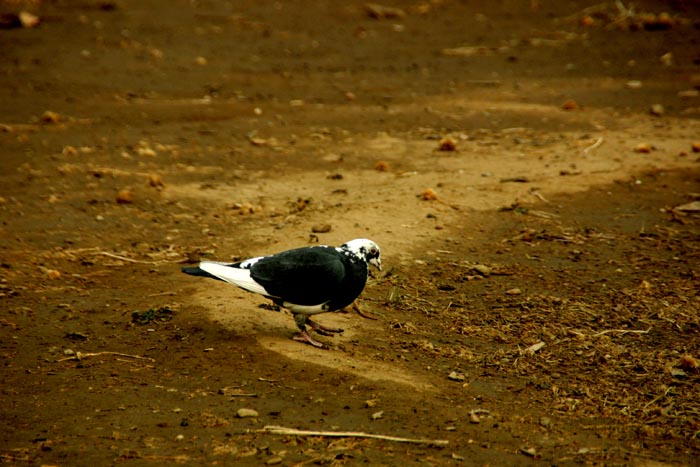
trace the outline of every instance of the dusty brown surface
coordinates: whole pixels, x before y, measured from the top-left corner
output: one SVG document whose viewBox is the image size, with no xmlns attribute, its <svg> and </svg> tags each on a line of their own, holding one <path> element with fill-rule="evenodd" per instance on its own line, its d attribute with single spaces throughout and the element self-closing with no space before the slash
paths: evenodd
<svg viewBox="0 0 700 467">
<path fill-rule="evenodd" d="M 692 465 L 700 454 L 700 404 L 698 400 L 700 219 L 697 212 L 673 209 L 700 199 L 700 165 L 691 145 L 700 139 L 698 2 L 640 2 L 626 17 L 614 2 L 504 2 L 496 7 L 447 0 L 396 4 L 405 14 L 373 19 L 361 2 L 13 1 L 1 3 L 3 13 L 32 12 L 40 18 L 39 27 L 13 28 L 12 16 L 4 16 L 0 39 L 0 213 L 2 399 L 0 413 L 0 460 L 9 465 L 456 465 Z M 361 304 L 377 321 L 350 314 L 323 315 L 318 321 L 347 329 L 323 351 L 289 340 L 295 329 L 290 315 L 258 307 L 264 301 L 229 286 L 180 274 L 180 265 L 203 257 L 227 260 L 278 251 L 316 241 L 333 245 L 363 235 L 382 246 L 385 271 L 369 281 Z M 442 447 L 374 439 L 282 436 L 258 431 L 269 425 L 320 431 L 352 431 L 450 442 Z M 258 417 L 237 418 L 239 408 L 255 409 Z M 663 105 L 663 116 L 648 113 L 653 104 Z M 326 224 L 331 231 L 312 235 L 312 228 Z"/>
</svg>

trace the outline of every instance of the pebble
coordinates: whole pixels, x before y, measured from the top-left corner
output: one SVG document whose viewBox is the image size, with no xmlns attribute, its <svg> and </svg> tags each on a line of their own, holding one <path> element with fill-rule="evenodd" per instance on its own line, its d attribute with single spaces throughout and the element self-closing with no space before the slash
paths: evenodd
<svg viewBox="0 0 700 467">
<path fill-rule="evenodd" d="M 457 143 L 456 142 L 453 138 L 449 137 L 444 137 L 439 141 L 438 145 L 438 149 L 441 151 L 456 151 L 457 147 Z"/>
<path fill-rule="evenodd" d="M 491 273 L 491 268 L 485 265 L 479 264 L 472 266 L 471 270 L 479 274 L 484 277 L 489 277 Z"/>
<path fill-rule="evenodd" d="M 279 464 L 283 462 L 283 458 L 279 456 L 273 456 L 266 461 L 266 465 L 275 465 Z"/>
<path fill-rule="evenodd" d="M 257 411 L 252 409 L 245 408 L 241 408 L 236 412 L 236 416 L 239 418 L 247 418 L 258 417 L 259 415 Z"/>
<path fill-rule="evenodd" d="M 466 378 L 464 374 L 458 373 L 456 371 L 452 371 L 448 376 L 448 380 L 449 379 L 453 381 L 464 381 Z"/>
<path fill-rule="evenodd" d="M 139 147 L 136 151 L 139 156 L 154 157 L 158 156 L 157 155 L 156 151 L 148 147 Z"/>
<path fill-rule="evenodd" d="M 164 188 L 165 186 L 161 175 L 157 174 L 149 174 L 148 179 L 149 186 L 159 189 Z"/>
<path fill-rule="evenodd" d="M 656 116 L 660 116 L 664 115 L 665 111 L 663 105 L 659 104 L 653 104 L 650 108 L 650 114 Z"/>
<path fill-rule="evenodd" d="M 562 105 L 562 109 L 565 110 L 574 110 L 578 108 L 578 105 L 576 101 L 572 99 L 567 99 Z"/>
<path fill-rule="evenodd" d="M 627 82 L 625 86 L 629 89 L 641 89 L 642 87 L 642 82 L 638 80 L 631 80 Z"/>
<path fill-rule="evenodd" d="M 127 189 L 123 189 L 118 192 L 118 193 L 116 197 L 116 202 L 119 204 L 129 204 L 133 202 L 133 195 L 131 191 Z"/>
<path fill-rule="evenodd" d="M 438 198 L 437 194 L 433 189 L 429 188 L 427 188 L 421 192 L 420 197 L 424 200 L 428 201 L 437 200 Z"/>
<path fill-rule="evenodd" d="M 381 160 L 375 163 L 374 168 L 375 170 L 384 172 L 389 171 L 390 167 L 389 163 L 385 161 Z"/>
<path fill-rule="evenodd" d="M 48 110 L 43 113 L 41 117 L 41 121 L 44 123 L 49 123 L 53 124 L 58 123 L 61 119 L 61 115 L 56 112 Z"/>
<path fill-rule="evenodd" d="M 521 289 L 517 288 L 513 288 L 506 291 L 505 294 L 510 295 L 519 295 L 522 293 Z"/>
<path fill-rule="evenodd" d="M 33 28 L 38 26 L 41 21 L 39 17 L 26 11 L 20 11 L 17 16 L 23 28 Z"/>
<path fill-rule="evenodd" d="M 691 148 L 694 153 L 700 153 L 700 141 L 697 141 L 692 143 Z"/>
<path fill-rule="evenodd" d="M 320 224 L 312 226 L 311 232 L 315 233 L 327 233 L 331 231 L 332 227 L 330 224 Z"/>
<path fill-rule="evenodd" d="M 651 152 L 653 148 L 651 144 L 647 143 L 640 143 L 635 146 L 634 151 L 634 152 L 641 153 L 649 153 Z"/>
<path fill-rule="evenodd" d="M 61 277 L 61 273 L 57 270 L 53 269 L 47 269 L 45 272 L 48 278 L 52 280 L 55 280 L 60 278 Z"/>
</svg>

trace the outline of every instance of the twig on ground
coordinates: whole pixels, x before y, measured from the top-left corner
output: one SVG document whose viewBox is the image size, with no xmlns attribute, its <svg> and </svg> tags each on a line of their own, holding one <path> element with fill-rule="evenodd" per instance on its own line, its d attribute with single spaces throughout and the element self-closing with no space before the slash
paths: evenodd
<svg viewBox="0 0 700 467">
<path fill-rule="evenodd" d="M 616 329 L 612 329 L 601 331 L 592 335 L 591 337 L 596 337 L 609 333 L 617 333 L 624 334 L 631 333 L 642 334 L 646 334 L 650 332 L 652 328 L 653 327 L 650 327 L 646 330 L 636 330 Z"/>
<path fill-rule="evenodd" d="M 60 359 L 57 361 L 77 360 L 79 361 L 84 358 L 89 357 L 104 355 L 112 355 L 131 358 L 138 359 L 146 360 L 154 362 L 156 361 L 153 358 L 116 352 L 106 351 L 101 352 L 87 353 L 77 352 L 73 355 L 65 358 Z"/>
<path fill-rule="evenodd" d="M 549 202 L 542 194 L 537 191 L 533 191 L 532 194 L 539 199 L 544 202 L 548 204 L 550 204 L 550 200 Z"/>
<path fill-rule="evenodd" d="M 591 151 L 597 148 L 603 143 L 604 139 L 603 137 L 599 137 L 593 144 L 585 148 L 583 151 L 584 154 L 588 154 Z"/>
<path fill-rule="evenodd" d="M 272 425 L 268 425 L 261 430 L 256 431 L 282 435 L 309 436 L 334 437 L 343 437 L 366 438 L 377 439 L 389 441 L 422 444 L 428 444 L 440 446 L 444 446 L 448 444 L 449 440 L 440 440 L 418 439 L 397 437 L 359 432 L 344 432 L 322 431 L 313 431 L 301 430 Z"/>
<path fill-rule="evenodd" d="M 668 387 L 664 392 L 656 397 L 651 401 L 646 404 L 645 403 L 644 410 L 648 409 L 648 407 L 667 396 L 668 394 L 672 389 L 672 387 Z"/>
<path fill-rule="evenodd" d="M 164 261 L 150 261 L 138 260 L 118 255 L 104 251 L 100 251 L 95 254 L 97 254 L 110 257 L 116 259 L 128 262 L 142 264 L 156 265 L 163 264 L 171 264 L 180 263 L 182 260 Z"/>
</svg>

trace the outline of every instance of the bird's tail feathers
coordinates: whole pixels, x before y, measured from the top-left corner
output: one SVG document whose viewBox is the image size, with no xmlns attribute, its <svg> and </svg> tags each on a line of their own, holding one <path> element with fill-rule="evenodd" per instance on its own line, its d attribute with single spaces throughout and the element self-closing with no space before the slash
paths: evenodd
<svg viewBox="0 0 700 467">
<path fill-rule="evenodd" d="M 201 262 L 199 268 L 210 276 L 223 281 L 231 283 L 249 291 L 267 296 L 271 295 L 265 289 L 251 277 L 249 269 L 242 269 L 231 264 L 212 262 Z"/>
</svg>

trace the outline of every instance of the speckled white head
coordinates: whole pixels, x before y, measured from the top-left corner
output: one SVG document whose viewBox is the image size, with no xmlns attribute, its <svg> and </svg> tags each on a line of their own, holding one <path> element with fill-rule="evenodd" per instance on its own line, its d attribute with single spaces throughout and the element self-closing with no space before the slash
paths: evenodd
<svg viewBox="0 0 700 467">
<path fill-rule="evenodd" d="M 369 264 L 374 265 L 377 269 L 381 271 L 380 247 L 373 241 L 368 239 L 360 238 L 345 242 L 340 248 L 349 251 L 354 255 L 362 259 Z"/>
</svg>

